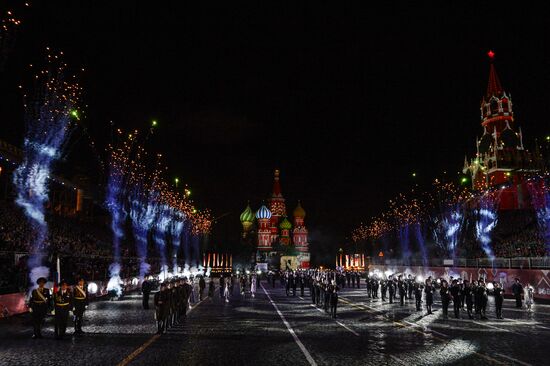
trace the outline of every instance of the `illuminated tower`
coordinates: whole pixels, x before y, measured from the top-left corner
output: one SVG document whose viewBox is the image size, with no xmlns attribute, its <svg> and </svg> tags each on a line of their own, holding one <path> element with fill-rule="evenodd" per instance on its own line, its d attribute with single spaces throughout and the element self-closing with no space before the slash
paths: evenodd
<svg viewBox="0 0 550 366">
<path fill-rule="evenodd" d="M 254 214 L 250 207 L 249 203 L 245 210 L 241 213 L 240 218 L 241 223 L 243 227 L 243 238 L 245 238 L 250 230 L 253 224 L 254 220 Z"/>
<path fill-rule="evenodd" d="M 302 207 L 299 200 L 297 207 L 295 208 L 293 213 L 294 219 L 293 242 L 298 252 L 308 252 L 308 232 L 305 226 L 304 221 L 306 215 L 305 211 Z"/>
<path fill-rule="evenodd" d="M 501 84 L 494 65 L 494 53 L 490 50 L 488 54 L 490 61 L 489 79 L 486 93 L 481 102 L 480 111 L 481 125 L 483 129 L 482 137 L 476 140 L 476 156 L 469 161 L 466 157 L 464 164 L 463 173 L 470 175 L 473 189 L 478 191 L 490 188 L 499 188 L 503 191 L 500 195 L 500 209 L 509 209 L 522 208 L 525 204 L 525 190 L 524 184 L 526 174 L 536 172 L 539 159 L 524 149 L 521 128 L 517 129 L 513 111 L 511 95 L 506 92 Z"/>
<path fill-rule="evenodd" d="M 278 228 L 281 217 L 286 216 L 286 211 L 285 200 L 281 192 L 281 188 L 279 178 L 280 172 L 277 168 L 274 172 L 274 178 L 273 191 L 272 196 L 270 200 L 270 208 L 272 215 L 270 222 L 271 240 L 273 244 L 278 238 Z"/>
<path fill-rule="evenodd" d="M 270 251 L 272 247 L 271 246 L 272 241 L 271 240 L 270 219 L 272 218 L 272 214 L 270 210 L 263 204 L 256 213 L 256 218 L 258 221 L 258 250 L 263 251 Z"/>
<path fill-rule="evenodd" d="M 285 216 L 280 225 L 281 232 L 280 239 L 281 244 L 285 245 L 289 245 L 290 243 L 290 230 L 292 227 L 292 225 Z"/>
</svg>

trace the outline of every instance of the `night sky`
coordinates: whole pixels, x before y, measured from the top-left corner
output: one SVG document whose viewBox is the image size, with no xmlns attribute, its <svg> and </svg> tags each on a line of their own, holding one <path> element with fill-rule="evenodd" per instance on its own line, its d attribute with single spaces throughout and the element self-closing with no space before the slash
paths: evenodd
<svg viewBox="0 0 550 366">
<path fill-rule="evenodd" d="M 527 147 L 550 132 L 549 11 L 532 5 L 516 8 L 498 2 L 476 3 L 474 8 L 455 5 L 384 5 L 380 2 L 360 2 L 363 8 L 337 3 L 327 7 L 316 2 L 290 6 L 260 2 L 245 6 L 231 2 L 187 6 L 182 2 L 70 1 L 34 1 L 27 11 L 1 76 L 0 137 L 19 145 L 23 135 L 22 104 L 17 87 L 30 75 L 25 65 L 43 60 L 46 45 L 65 52 L 69 66 L 86 68 L 81 83 L 85 90 L 86 124 L 92 139 L 102 148 L 109 140 L 110 120 L 116 127 L 146 129 L 153 118 L 159 120 L 159 128 L 148 142 L 147 150 L 162 152 L 172 175 L 189 184 L 198 205 L 210 208 L 216 217 L 231 212 L 217 223 L 211 240 L 226 249 L 238 243 L 240 228 L 238 217 L 249 199 L 255 209 L 270 195 L 274 168 L 280 168 L 283 193 L 290 212 L 301 198 L 315 251 L 327 257 L 346 241 L 352 228 L 384 209 L 389 198 L 418 184 L 425 184 L 447 171 L 448 179 L 456 179 L 466 154 L 473 154 L 475 137 L 481 134 L 479 104 L 487 85 L 489 65 L 486 53 L 490 48 L 496 52 L 495 63 L 504 88 L 512 93 L 516 120 L 522 128 Z M 72 153 L 86 155 L 84 148 Z"/>
</svg>

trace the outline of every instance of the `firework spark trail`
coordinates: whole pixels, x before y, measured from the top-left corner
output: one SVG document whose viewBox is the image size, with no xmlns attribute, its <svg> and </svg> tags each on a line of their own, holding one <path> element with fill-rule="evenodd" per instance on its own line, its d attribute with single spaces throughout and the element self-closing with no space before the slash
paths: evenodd
<svg viewBox="0 0 550 366">
<path fill-rule="evenodd" d="M 23 148 L 24 156 L 22 162 L 14 172 L 13 181 L 17 192 L 16 203 L 23 209 L 33 228 L 35 236 L 28 263 L 31 273 L 46 272 L 42 270 L 38 271 L 34 268 L 41 267 L 45 249 L 48 229 L 45 219 L 45 204 L 48 200 L 48 183 L 54 163 L 58 160 L 73 130 L 71 115 L 80 99 L 81 90 L 74 76 L 71 80 L 66 78 L 66 65 L 61 60 L 62 52 L 58 55 L 50 53 L 47 57 L 47 68 L 39 72 L 36 76 L 39 87 L 35 97 L 26 107 L 26 126 L 27 130 Z"/>
<path fill-rule="evenodd" d="M 153 239 L 155 242 L 160 255 L 162 268 L 167 268 L 166 249 L 166 236 L 169 226 L 171 218 L 171 211 L 169 206 L 165 204 L 157 204 L 157 218 L 153 233 Z M 167 272 L 167 269 L 164 269 L 163 272 Z"/>
<path fill-rule="evenodd" d="M 490 260 L 494 260 L 494 254 L 491 245 L 492 240 L 491 235 L 492 230 L 496 227 L 498 220 L 497 213 L 495 209 L 496 205 L 495 200 L 492 194 L 487 194 L 480 198 L 480 207 L 477 211 L 476 232 L 476 237 L 485 253 Z"/>
<path fill-rule="evenodd" d="M 173 209 L 170 222 L 169 233 L 171 238 L 172 246 L 172 273 L 179 273 L 177 265 L 178 261 L 178 254 L 182 239 L 181 237 L 182 231 L 184 227 L 184 220 L 186 220 L 184 213 L 176 209 Z"/>
<path fill-rule="evenodd" d="M 428 256 L 425 242 L 424 237 L 422 233 L 422 228 L 420 223 L 416 223 L 414 226 L 414 234 L 419 247 L 422 258 L 423 265 L 426 266 L 428 265 Z"/>
<path fill-rule="evenodd" d="M 128 215 L 127 208 L 127 198 L 128 184 L 132 177 L 132 173 L 136 168 L 134 161 L 131 160 L 131 155 L 134 150 L 137 134 L 129 134 L 127 141 L 125 139 L 119 148 L 110 147 L 109 174 L 105 202 L 111 217 L 111 229 L 113 233 L 113 263 L 109 266 L 110 278 L 107 290 L 116 292 L 117 296 L 121 295 L 122 289 L 120 285 L 122 281 L 120 277 L 121 263 L 121 256 L 120 245 L 125 236 L 125 231 L 124 226 Z"/>
</svg>

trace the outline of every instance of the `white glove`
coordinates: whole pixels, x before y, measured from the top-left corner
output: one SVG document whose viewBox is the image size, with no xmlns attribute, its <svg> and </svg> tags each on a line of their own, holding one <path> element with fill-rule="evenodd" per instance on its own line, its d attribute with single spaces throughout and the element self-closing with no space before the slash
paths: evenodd
<svg viewBox="0 0 550 366">
<path fill-rule="evenodd" d="M 32 307 L 30 307 L 28 308 L 30 313 L 32 313 L 33 312 Z"/>
<path fill-rule="evenodd" d="M 85 309 L 88 309 L 88 305 L 85 305 Z"/>
</svg>

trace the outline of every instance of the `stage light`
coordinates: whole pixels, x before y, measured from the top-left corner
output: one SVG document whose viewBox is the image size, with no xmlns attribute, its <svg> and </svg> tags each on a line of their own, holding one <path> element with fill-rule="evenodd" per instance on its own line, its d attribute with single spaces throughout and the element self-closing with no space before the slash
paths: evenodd
<svg viewBox="0 0 550 366">
<path fill-rule="evenodd" d="M 88 285 L 88 292 L 91 294 L 96 294 L 98 290 L 98 285 L 94 282 L 90 282 Z"/>
</svg>

